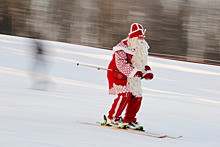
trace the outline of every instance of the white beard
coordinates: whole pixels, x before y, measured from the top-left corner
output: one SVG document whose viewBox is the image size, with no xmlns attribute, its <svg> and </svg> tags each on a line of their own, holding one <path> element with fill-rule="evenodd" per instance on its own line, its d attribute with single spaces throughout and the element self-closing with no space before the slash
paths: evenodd
<svg viewBox="0 0 220 147">
<path fill-rule="evenodd" d="M 128 39 L 128 48 L 132 51 L 133 55 L 132 59 L 131 60 L 132 66 L 136 67 L 138 70 L 144 72 L 145 70 L 145 66 L 147 65 L 148 49 L 150 48 L 148 44 L 145 40 L 141 40 L 137 38 L 139 37 L 135 37 L 135 38 Z M 130 90 L 134 96 L 139 97 L 143 96 L 142 95 L 142 91 L 141 80 L 139 77 L 131 77 L 133 78 L 128 77 L 127 80 L 127 85 Z"/>
</svg>

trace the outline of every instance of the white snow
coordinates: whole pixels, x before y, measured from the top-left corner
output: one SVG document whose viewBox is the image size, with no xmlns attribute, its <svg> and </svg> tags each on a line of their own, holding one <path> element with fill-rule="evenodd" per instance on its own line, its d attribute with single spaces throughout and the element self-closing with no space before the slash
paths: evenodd
<svg viewBox="0 0 220 147">
<path fill-rule="evenodd" d="M 0 35 L 0 147 L 107 147 L 116 146 L 135 147 L 212 147 L 220 147 L 220 67 L 218 66 L 200 64 L 175 61 L 153 57 L 149 57 L 149 65 L 152 67 L 155 77 L 152 81 L 143 81 L 143 87 L 144 97 L 141 109 L 138 115 L 139 122 L 143 125 L 147 131 L 174 136 L 183 135 L 183 138 L 177 140 L 165 138 L 161 139 L 138 135 L 99 127 L 80 124 L 76 121 L 94 122 L 103 120 L 103 114 L 107 114 L 110 107 L 115 96 L 108 95 L 108 84 L 105 71 L 87 67 L 80 66 L 76 66 L 76 62 L 84 63 L 103 67 L 107 67 L 112 55 L 112 51 L 76 45 L 47 41 L 43 41 L 48 49 L 50 49 L 50 61 L 49 74 L 52 81 L 48 90 L 43 91 L 31 89 L 32 85 L 32 80 L 29 73 L 33 62 L 31 49 L 33 49 L 30 39 L 26 38 L 3 35 Z"/>
</svg>

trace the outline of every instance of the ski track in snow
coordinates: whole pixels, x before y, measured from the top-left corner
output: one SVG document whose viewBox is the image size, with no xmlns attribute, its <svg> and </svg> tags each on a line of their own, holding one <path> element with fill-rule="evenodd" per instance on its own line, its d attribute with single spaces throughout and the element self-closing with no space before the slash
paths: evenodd
<svg viewBox="0 0 220 147">
<path fill-rule="evenodd" d="M 76 62 L 103 67 L 107 67 L 113 52 L 109 50 L 105 50 L 89 47 L 50 41 L 42 41 L 48 50 L 49 77 L 50 83 L 47 90 L 39 90 L 33 89 L 33 83 L 30 75 L 33 62 L 32 55 L 33 46 L 30 39 L 26 38 L 4 35 L 0 35 L 0 142 L 0 147 L 70 147 L 74 146 L 79 147 L 97 147 L 124 146 L 131 147 L 135 146 L 142 147 L 148 146 L 153 147 L 216 147 L 220 146 L 219 136 L 220 128 L 220 70 L 219 66 L 207 65 L 162 59 L 154 57 L 149 57 L 149 65 L 152 67 L 155 77 L 152 81 L 143 81 L 143 101 L 140 112 L 138 114 L 138 119 L 145 127 L 147 131 L 174 136 L 183 135 L 183 138 L 177 140 L 169 139 L 161 139 L 144 136 L 98 127 L 80 124 L 76 121 L 82 121 L 91 122 L 102 121 L 103 114 L 107 114 L 111 104 L 115 96 L 108 95 L 108 85 L 105 71 L 87 67 L 80 66 L 76 66 Z"/>
</svg>

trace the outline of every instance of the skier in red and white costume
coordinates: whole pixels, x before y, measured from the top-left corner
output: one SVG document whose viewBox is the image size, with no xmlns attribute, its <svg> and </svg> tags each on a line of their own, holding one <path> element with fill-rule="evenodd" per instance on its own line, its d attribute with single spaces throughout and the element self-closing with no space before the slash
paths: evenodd
<svg viewBox="0 0 220 147">
<path fill-rule="evenodd" d="M 107 124 L 110 125 L 114 124 L 120 127 L 125 125 L 132 126 L 139 129 L 143 129 L 144 128 L 137 123 L 136 115 L 140 108 L 142 99 L 142 94 L 141 79 L 151 80 L 153 77 L 153 73 L 151 72 L 151 68 L 147 65 L 148 49 L 150 48 L 148 44 L 144 39 L 145 30 L 142 25 L 134 22 L 131 26 L 129 36 L 116 45 L 113 49 L 114 52 L 113 57 L 107 69 L 111 69 L 119 71 L 119 72 L 108 70 L 107 76 L 109 83 L 109 94 L 114 95 L 118 95 L 118 97 L 114 99 L 114 101 L 109 112 L 107 119 Z M 127 108 L 125 114 L 124 121 L 122 122 L 120 121 L 122 113 L 127 105 Z"/>
</svg>

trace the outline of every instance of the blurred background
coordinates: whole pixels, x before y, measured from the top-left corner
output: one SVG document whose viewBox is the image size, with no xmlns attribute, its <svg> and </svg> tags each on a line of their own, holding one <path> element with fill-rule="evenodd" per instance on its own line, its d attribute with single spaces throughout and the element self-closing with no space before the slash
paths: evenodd
<svg viewBox="0 0 220 147">
<path fill-rule="evenodd" d="M 33 37 L 40 39 L 57 41 L 83 45 L 100 47 L 110 49 L 121 40 L 127 37 L 131 24 L 135 22 L 141 23 L 147 30 L 146 39 L 151 46 L 150 53 L 152 55 L 172 58 L 175 59 L 211 63 L 220 64 L 220 0 L 133 0 L 18 0 L 0 0 L 0 34 L 4 34 L 28 37 Z"/>
</svg>

